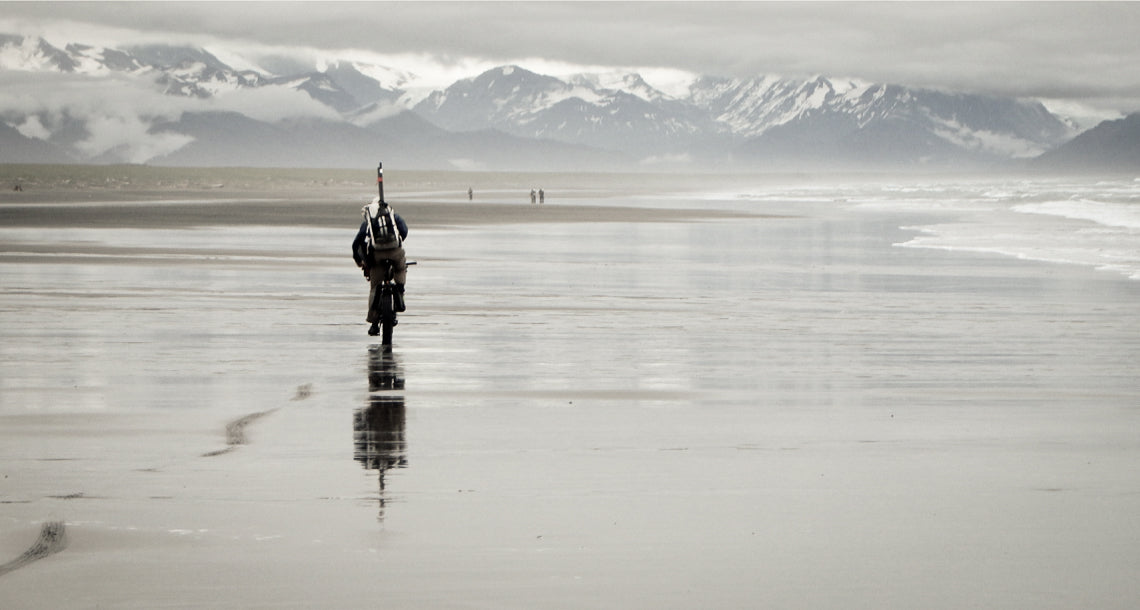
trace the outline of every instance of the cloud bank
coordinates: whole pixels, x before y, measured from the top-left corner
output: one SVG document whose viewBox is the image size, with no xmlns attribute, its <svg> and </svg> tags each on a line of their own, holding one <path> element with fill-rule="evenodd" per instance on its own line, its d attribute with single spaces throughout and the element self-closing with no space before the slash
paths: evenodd
<svg viewBox="0 0 1140 610">
<path fill-rule="evenodd" d="M 95 78 L 76 74 L 31 72 L 0 70 L 0 119 L 12 126 L 25 137 L 68 144 L 92 158 L 111 152 L 131 163 L 141 163 L 176 150 L 193 140 L 189 136 L 168 132 L 153 132 L 152 127 L 158 123 L 178 120 L 184 112 L 237 112 L 258 120 L 273 122 L 293 118 L 339 118 L 332 109 L 312 99 L 308 94 L 286 86 L 271 86 L 221 92 L 213 98 L 204 99 L 166 95 L 151 74 L 112 74 Z"/>
<path fill-rule="evenodd" d="M 1140 2 L 931 2 L 909 3 L 818 2 L 382 2 L 5 2 L 0 17 L 0 32 L 42 37 L 59 46 L 74 42 L 113 47 L 156 43 L 189 44 L 209 49 L 232 66 L 274 72 L 302 66 L 316 68 L 334 57 L 394 68 L 392 79 L 409 72 L 418 75 L 412 97 L 502 64 L 516 64 L 560 77 L 582 71 L 635 70 L 660 89 L 680 95 L 692 74 L 749 77 L 768 75 L 799 77 L 822 75 L 1042 100 L 1049 108 L 1089 123 L 1140 110 L 1140 47 L 1134 33 L 1140 30 Z M 38 75 L 0 70 L 0 117 L 29 139 L 73 138 L 70 143 L 91 156 L 128 148 L 134 162 L 165 154 L 187 144 L 188 137 L 149 131 L 157 122 L 177 120 L 183 112 L 232 111 L 269 122 L 298 117 L 336 118 L 330 108 L 287 85 L 225 91 L 208 100 L 167 96 L 151 76 L 122 74 L 101 82 L 69 75 Z M 69 122 L 87 121 L 87 133 L 68 135 Z M 392 106 L 357 119 L 363 123 L 390 115 Z"/>
<path fill-rule="evenodd" d="M 570 65 L 670 69 L 705 74 L 748 77 L 766 74 L 802 77 L 816 74 L 1014 96 L 1060 99 L 1128 111 L 1140 109 L 1140 83 L 1135 68 L 1140 58 L 1135 32 L 1140 31 L 1140 2 L 669 2 L 380 2 L 210 2 L 64 3 L 6 2 L 0 30 L 18 27 L 30 33 L 90 39 L 99 44 L 133 40 L 289 49 L 334 53 L 357 52 L 397 58 L 436 70 L 472 70 L 530 59 Z"/>
</svg>

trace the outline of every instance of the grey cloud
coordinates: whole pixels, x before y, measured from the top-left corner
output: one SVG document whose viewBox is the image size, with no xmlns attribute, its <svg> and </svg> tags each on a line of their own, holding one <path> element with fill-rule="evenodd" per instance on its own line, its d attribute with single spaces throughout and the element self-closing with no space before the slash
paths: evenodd
<svg viewBox="0 0 1140 610">
<path fill-rule="evenodd" d="M 130 162 L 144 162 L 154 156 L 175 150 L 189 142 L 187 138 L 173 134 L 154 135 L 147 132 L 153 122 L 165 118 L 176 118 L 181 111 L 178 105 L 138 78 L 122 75 L 93 79 L 65 74 L 34 74 L 18 72 L 0 72 L 0 118 L 21 117 L 20 123 L 12 125 L 26 136 L 45 140 L 66 129 L 70 121 L 80 121 L 86 130 L 73 145 L 92 158 L 113 149 L 130 151 Z"/>
<path fill-rule="evenodd" d="M 172 133 L 152 133 L 151 128 L 160 121 L 178 119 L 183 112 L 222 111 L 237 111 L 253 118 L 271 122 L 290 117 L 320 117 L 335 118 L 335 113 L 303 92 L 285 87 L 267 87 L 229 92 L 210 99 L 185 98 L 165 95 L 150 77 L 124 74 L 114 74 L 99 78 L 57 73 L 34 73 L 15 71 L 0 71 L 0 118 L 26 136 L 46 140 L 66 130 L 73 121 L 81 123 L 85 129 L 73 146 L 92 158 L 111 150 L 130 153 L 127 161 L 139 163 L 176 150 L 191 141 L 189 137 Z"/>
<path fill-rule="evenodd" d="M 6 3 L 9 18 L 52 19 L 63 13 L 76 21 L 201 42 L 207 39 L 273 46 L 335 50 L 357 49 L 383 53 L 428 53 L 445 62 L 473 58 L 498 64 L 536 58 L 586 65 L 678 68 L 698 73 L 745 77 L 763 74 L 849 76 L 868 80 L 1031 97 L 1063 97 L 1090 102 L 1140 106 L 1134 66 L 1140 64 L 1140 45 L 1135 44 L 1135 32 L 1140 30 L 1140 2 L 728 2 L 520 2 L 402 2 L 382 3 L 360 2 L 174 2 L 96 3 Z"/>
</svg>

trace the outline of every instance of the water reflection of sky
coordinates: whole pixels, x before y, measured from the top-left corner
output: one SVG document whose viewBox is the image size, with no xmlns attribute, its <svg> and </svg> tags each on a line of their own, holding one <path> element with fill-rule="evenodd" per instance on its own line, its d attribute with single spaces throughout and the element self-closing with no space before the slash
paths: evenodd
<svg viewBox="0 0 1140 610">
<path fill-rule="evenodd" d="M 450 229 L 413 230 L 407 245 L 410 257 L 421 262 L 409 274 L 409 311 L 397 329 L 395 343 L 426 355 L 413 370 L 435 390 L 653 392 L 751 391 L 773 384 L 772 369 L 794 384 L 864 385 L 885 375 L 900 354 L 922 352 L 897 331 L 929 337 L 931 303 L 952 294 L 960 307 L 973 306 L 974 297 L 957 294 L 957 276 L 974 272 L 939 250 L 892 247 L 915 238 L 916 232 L 899 227 L 929 218 L 914 208 L 911 196 L 937 201 L 943 191 L 863 186 L 853 194 L 863 203 L 781 203 L 740 197 L 733 201 L 780 217 L 681 223 L 506 224 Z M 311 366 L 312 354 L 335 353 L 364 330 L 360 319 L 366 287 L 347 255 L 351 232 L 302 228 L 231 227 L 157 232 L 82 228 L 71 238 L 79 242 L 181 253 L 168 258 L 122 251 L 120 258 L 79 257 L 63 265 L 57 258 L 2 264 L 6 307 L 5 375 L 0 376 L 3 404 L 51 408 L 58 400 L 34 389 L 72 387 L 71 402 L 95 409 L 190 405 L 178 388 L 191 387 L 213 404 L 233 401 L 251 386 L 289 378 Z M 5 229 L 0 235 L 8 243 L 46 243 L 54 234 L 36 229 Z M 990 288 L 998 292 L 1020 289 L 997 274 Z M 841 193 L 813 186 L 811 195 L 823 201 Z M 985 185 L 957 187 L 978 193 L 1000 192 Z M 919 375 L 946 376 L 933 364 Z M 866 204 L 871 191 L 879 193 L 878 205 Z"/>
<path fill-rule="evenodd" d="M 951 599 L 959 592 L 946 573 L 1007 588 L 1011 573 L 1027 592 L 1076 591 L 1092 576 L 1103 576 L 1112 599 L 1129 599 L 1136 565 L 1135 531 L 1137 464 L 1135 439 L 1140 284 L 1114 274 L 990 255 L 893 246 L 916 235 L 901 228 L 961 214 L 829 202 L 797 208 L 773 201 L 756 205 L 785 217 L 691 223 L 511 224 L 411 231 L 407 313 L 400 316 L 391 353 L 372 350 L 364 318 L 367 285 L 347 254 L 352 232 L 238 228 L 212 232 L 84 232 L 82 238 L 141 247 L 188 244 L 209 236 L 244 257 L 207 252 L 186 258 L 0 257 L 0 404 L 10 485 L 19 489 L 9 510 L 31 524 L 56 513 L 79 523 L 77 540 L 110 540 L 112 552 L 98 555 L 116 573 L 134 573 L 153 557 L 161 578 L 187 567 L 257 565 L 279 578 L 323 568 L 334 584 L 345 574 L 414 605 L 445 573 L 470 575 L 452 584 L 465 590 L 504 582 L 510 596 L 530 590 L 535 606 L 554 598 L 533 583 L 565 584 L 566 599 L 599 590 L 667 606 L 694 594 L 689 583 L 710 583 L 726 606 L 746 606 L 790 573 L 800 579 L 777 590 L 782 600 L 849 600 L 848 591 L 891 591 L 902 581 L 915 599 Z M 249 445 L 217 457 L 200 457 L 223 442 L 225 421 L 273 410 L 249 426 Z M 202 544 L 148 543 L 193 522 Z M 818 574 L 821 558 L 840 579 L 823 592 L 798 586 Z M 1086 560 L 1107 553 L 1122 559 L 1108 572 Z M 290 256 L 272 256 L 282 239 L 295 238 Z"/>
</svg>

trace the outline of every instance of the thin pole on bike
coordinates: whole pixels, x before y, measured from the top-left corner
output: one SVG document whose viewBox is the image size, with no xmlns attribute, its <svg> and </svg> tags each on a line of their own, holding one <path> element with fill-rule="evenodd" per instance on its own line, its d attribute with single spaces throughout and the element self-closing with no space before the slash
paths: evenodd
<svg viewBox="0 0 1140 610">
<path fill-rule="evenodd" d="M 382 162 L 378 162 L 377 173 L 377 177 L 378 193 L 379 201 L 382 205 L 385 201 L 384 198 L 383 175 Z"/>
</svg>

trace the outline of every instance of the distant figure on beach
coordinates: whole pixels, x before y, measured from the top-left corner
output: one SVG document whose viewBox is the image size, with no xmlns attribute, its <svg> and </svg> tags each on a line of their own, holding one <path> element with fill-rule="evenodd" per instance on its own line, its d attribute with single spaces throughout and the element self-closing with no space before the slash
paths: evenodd
<svg viewBox="0 0 1140 610">
<path fill-rule="evenodd" d="M 536 203 L 536 191 L 533 189 L 531 189 L 530 194 L 530 201 L 531 205 Z"/>
<path fill-rule="evenodd" d="M 14 186 L 13 190 L 18 192 L 22 192 L 23 191 L 22 187 L 23 186 L 18 183 Z"/>
<path fill-rule="evenodd" d="M 539 204 L 543 204 L 544 202 L 545 196 L 544 191 L 541 187 L 538 191 L 538 200 Z"/>
<path fill-rule="evenodd" d="M 471 201 L 473 200 L 473 189 L 469 187 L 467 191 L 468 200 Z"/>
<path fill-rule="evenodd" d="M 366 321 L 371 323 L 368 333 L 373 336 L 379 334 L 380 311 L 373 305 L 377 302 L 376 294 L 384 281 L 381 273 L 370 274 L 371 268 L 383 260 L 390 260 L 394 262 L 394 270 L 393 279 L 396 285 L 395 310 L 399 312 L 405 311 L 404 294 L 407 267 L 405 252 L 402 245 L 408 233 L 408 227 L 404 219 L 379 197 L 375 197 L 370 204 L 363 208 L 364 217 L 352 245 L 353 257 L 358 267 L 362 268 L 364 277 L 370 280 L 369 305 Z M 389 241 L 381 238 L 386 233 L 385 226 L 390 226 L 399 236 Z"/>
</svg>

